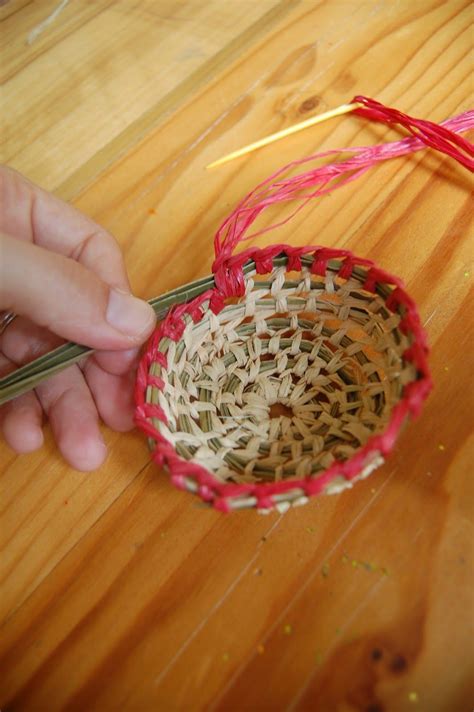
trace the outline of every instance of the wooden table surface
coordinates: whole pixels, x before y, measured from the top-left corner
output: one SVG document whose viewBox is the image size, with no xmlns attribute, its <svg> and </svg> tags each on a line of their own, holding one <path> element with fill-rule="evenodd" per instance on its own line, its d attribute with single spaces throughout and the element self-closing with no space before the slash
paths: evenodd
<svg viewBox="0 0 474 712">
<path fill-rule="evenodd" d="M 85 475 L 62 463 L 49 434 L 41 452 L 17 458 L 3 443 L 0 449 L 2 502 L 0 705 L 2 710 L 152 711 L 185 710 L 461 711 L 473 709 L 473 574 L 472 394 L 467 385 L 472 362 L 471 318 L 467 301 L 472 279 L 468 172 L 448 159 L 426 152 L 385 165 L 307 210 L 270 240 L 347 247 L 403 277 L 417 302 L 430 337 L 435 388 L 420 418 L 406 429 L 389 461 L 367 480 L 342 495 L 316 499 L 283 515 L 246 511 L 226 516 L 205 508 L 194 497 L 171 488 L 166 475 L 150 462 L 145 439 L 135 431 L 124 436 L 104 430 L 111 453 L 101 470 Z M 389 140 L 400 134 L 351 116 L 337 119 L 214 171 L 205 171 L 207 163 L 250 141 L 364 93 L 419 117 L 441 120 L 470 107 L 472 7 L 467 0 L 87 0 L 72 0 L 31 44 L 28 34 L 56 8 L 56 0 L 2 1 L 3 160 L 80 208 L 114 233 L 121 244 L 136 294 L 149 298 L 210 272 L 213 232 L 240 197 L 279 166 L 317 150 Z"/>
</svg>

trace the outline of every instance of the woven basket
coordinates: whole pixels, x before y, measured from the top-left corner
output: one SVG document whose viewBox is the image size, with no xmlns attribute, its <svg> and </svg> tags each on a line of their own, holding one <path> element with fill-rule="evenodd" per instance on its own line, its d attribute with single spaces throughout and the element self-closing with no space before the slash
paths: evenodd
<svg viewBox="0 0 474 712">
<path fill-rule="evenodd" d="M 415 305 L 398 278 L 348 251 L 322 247 L 277 245 L 233 254 L 238 243 L 282 224 L 291 218 L 247 236 L 248 230 L 261 213 L 276 203 L 299 200 L 293 215 L 309 200 L 337 188 L 365 172 L 375 162 L 423 148 L 423 141 L 413 137 L 396 143 L 352 150 L 351 158 L 286 178 L 288 171 L 329 153 L 296 161 L 269 178 L 242 200 L 216 233 L 213 276 L 182 288 L 186 303 L 173 306 L 152 337 L 139 367 L 136 390 L 136 422 L 148 436 L 155 461 L 169 469 L 173 484 L 194 493 L 223 512 L 252 506 L 264 511 L 305 503 L 310 495 L 340 492 L 378 467 L 390 451 L 407 416 L 417 414 L 431 387 L 425 337 Z"/>
<path fill-rule="evenodd" d="M 141 365 L 138 390 L 139 414 L 136 421 L 149 436 L 154 459 L 170 469 L 174 485 L 189 490 L 224 511 L 252 506 L 264 510 L 305 503 L 310 495 L 339 492 L 378 467 L 392 447 L 407 414 L 417 412 L 430 387 L 425 340 L 415 306 L 397 279 L 377 268 L 370 260 L 356 258 L 349 251 L 310 247 L 299 248 L 278 246 L 244 253 L 225 266 L 233 271 L 234 292 L 223 298 L 221 289 L 208 290 L 187 304 L 171 310 L 154 335 Z"/>
</svg>

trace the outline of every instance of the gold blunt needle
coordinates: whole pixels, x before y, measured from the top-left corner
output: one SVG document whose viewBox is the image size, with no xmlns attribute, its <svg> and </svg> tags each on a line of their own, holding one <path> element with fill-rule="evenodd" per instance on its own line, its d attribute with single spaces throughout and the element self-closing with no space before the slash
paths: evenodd
<svg viewBox="0 0 474 712">
<path fill-rule="evenodd" d="M 271 143 L 304 129 L 329 119 L 352 111 L 363 106 L 358 103 L 353 103 L 349 104 L 344 104 L 336 108 L 320 114 L 313 116 L 306 120 L 258 140 L 219 159 L 211 163 L 207 167 L 208 169 L 216 167 Z"/>
</svg>

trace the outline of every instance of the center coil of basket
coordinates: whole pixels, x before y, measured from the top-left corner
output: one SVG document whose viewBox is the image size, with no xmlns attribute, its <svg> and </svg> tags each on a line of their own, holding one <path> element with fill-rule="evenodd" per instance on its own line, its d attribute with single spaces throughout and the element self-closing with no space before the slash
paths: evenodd
<svg viewBox="0 0 474 712">
<path fill-rule="evenodd" d="M 295 478 L 316 476 L 334 463 L 347 461 L 373 436 L 383 432 L 389 422 L 393 408 L 402 398 L 404 386 L 418 377 L 415 365 L 402 357 L 412 342 L 399 328 L 401 315 L 386 307 L 391 288 L 379 287 L 374 293 L 364 288 L 368 272 L 363 269 L 355 270 L 348 280 L 338 276 L 337 268 L 327 268 L 323 277 L 315 275 L 307 265 L 298 272 L 287 273 L 285 266 L 276 267 L 269 275 L 247 277 L 244 297 L 229 299 L 223 309 L 215 315 L 204 303 L 202 318 L 196 321 L 185 314 L 183 334 L 175 341 L 165 338 L 160 341 L 159 350 L 167 362 L 152 361 L 150 372 L 162 381 L 162 389 L 151 388 L 149 402 L 159 405 L 165 417 L 155 423 L 157 429 L 183 459 L 192 461 L 209 471 L 222 483 L 266 483 Z M 331 486 L 339 489 L 351 483 L 339 477 Z"/>
</svg>

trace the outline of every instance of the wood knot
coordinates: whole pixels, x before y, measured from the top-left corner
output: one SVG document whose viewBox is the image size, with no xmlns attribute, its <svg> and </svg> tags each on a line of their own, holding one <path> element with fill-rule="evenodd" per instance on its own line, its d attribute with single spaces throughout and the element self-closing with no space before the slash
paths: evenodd
<svg viewBox="0 0 474 712">
<path fill-rule="evenodd" d="M 309 97 L 304 101 L 303 101 L 299 108 L 299 113 L 306 113 L 318 107 L 321 102 L 321 98 L 316 95 Z"/>
<path fill-rule="evenodd" d="M 333 88 L 335 87 L 339 90 L 345 93 L 349 91 L 357 84 L 357 80 L 349 70 L 345 70 L 340 74 L 338 76 L 333 83 Z"/>
<path fill-rule="evenodd" d="M 399 654 L 394 657 L 390 664 L 390 669 L 395 673 L 401 673 L 406 669 L 407 665 L 407 661 L 404 656 Z"/>
</svg>

